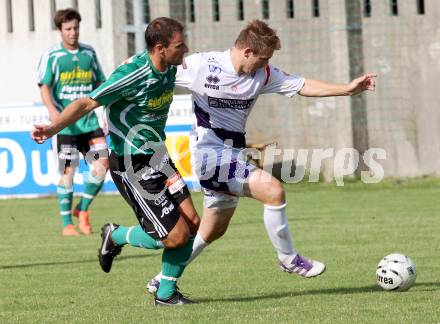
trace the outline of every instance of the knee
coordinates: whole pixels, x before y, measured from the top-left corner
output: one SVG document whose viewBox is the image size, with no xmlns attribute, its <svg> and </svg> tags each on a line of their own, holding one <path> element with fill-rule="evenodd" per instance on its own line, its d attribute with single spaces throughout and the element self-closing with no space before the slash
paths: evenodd
<svg viewBox="0 0 440 324">
<path fill-rule="evenodd" d="M 107 172 L 109 168 L 109 164 L 108 159 L 101 159 L 94 163 L 92 174 L 97 180 L 101 181 L 105 180 L 105 177 Z"/>
<path fill-rule="evenodd" d="M 97 169 L 96 167 L 97 173 L 98 173 L 105 176 L 105 175 L 109 168 L 109 163 L 108 159 L 99 159 L 97 165 L 98 163 Z"/>
<path fill-rule="evenodd" d="M 180 231 L 171 233 L 167 236 L 166 240 L 163 241 L 164 245 L 168 248 L 178 248 L 186 244 L 188 240 L 189 236 L 189 231 L 182 230 Z"/>
<path fill-rule="evenodd" d="M 73 175 L 69 173 L 65 174 L 64 174 L 60 177 L 59 184 L 60 185 L 61 185 L 67 188 L 68 188 L 72 187 L 73 179 Z"/>
<path fill-rule="evenodd" d="M 280 205 L 285 203 L 285 192 L 283 187 L 281 183 L 280 182 L 276 182 L 272 184 L 268 190 L 268 194 L 267 201 L 264 203 L 276 206 Z"/>
<path fill-rule="evenodd" d="M 106 173 L 108 171 L 109 167 L 109 160 L 106 158 L 101 160 L 101 164 L 102 166 Z"/>
</svg>

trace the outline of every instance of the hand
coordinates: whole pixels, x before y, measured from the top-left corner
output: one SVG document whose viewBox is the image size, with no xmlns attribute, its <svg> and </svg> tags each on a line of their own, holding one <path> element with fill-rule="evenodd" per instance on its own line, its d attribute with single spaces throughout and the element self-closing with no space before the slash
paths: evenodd
<svg viewBox="0 0 440 324">
<path fill-rule="evenodd" d="M 348 91 L 351 95 L 355 95 L 367 90 L 372 91 L 376 90 L 375 89 L 375 81 L 374 79 L 377 75 L 373 73 L 367 73 L 360 77 L 355 79 L 350 82 Z"/>
<path fill-rule="evenodd" d="M 34 128 L 32 129 L 30 134 L 32 139 L 39 144 L 43 144 L 46 140 L 54 135 L 54 132 L 51 126 L 52 125 L 34 125 Z"/>
</svg>

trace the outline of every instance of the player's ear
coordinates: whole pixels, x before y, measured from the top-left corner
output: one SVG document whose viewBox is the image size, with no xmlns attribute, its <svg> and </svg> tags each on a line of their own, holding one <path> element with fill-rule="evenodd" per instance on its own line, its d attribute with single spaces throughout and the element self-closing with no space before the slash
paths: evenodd
<svg viewBox="0 0 440 324">
<path fill-rule="evenodd" d="M 248 58 L 250 57 L 253 52 L 253 50 L 249 48 L 245 48 L 243 51 L 245 57 Z"/>
<path fill-rule="evenodd" d="M 164 54 L 165 50 L 165 45 L 164 47 L 162 43 L 157 43 L 154 47 L 156 52 L 162 55 Z"/>
</svg>

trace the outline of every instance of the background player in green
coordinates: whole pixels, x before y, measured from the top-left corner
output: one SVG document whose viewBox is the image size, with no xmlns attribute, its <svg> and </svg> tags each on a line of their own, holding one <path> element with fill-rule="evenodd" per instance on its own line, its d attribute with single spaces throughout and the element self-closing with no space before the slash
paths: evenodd
<svg viewBox="0 0 440 324">
<path fill-rule="evenodd" d="M 48 110 L 51 121 L 55 121 L 60 113 L 74 100 L 85 97 L 106 79 L 102 71 L 95 52 L 92 47 L 78 42 L 81 17 L 79 13 L 73 9 L 58 10 L 54 17 L 54 22 L 60 32 L 62 42 L 52 47 L 43 54 L 40 60 L 38 70 L 38 79 L 42 100 Z M 101 188 L 108 168 L 108 157 L 107 146 L 104 133 L 100 127 L 95 112 L 90 112 L 71 125 L 62 130 L 53 140 L 53 146 L 58 158 L 58 165 L 61 177 L 57 187 L 58 203 L 63 225 L 63 236 L 79 236 L 72 223 L 73 178 L 79 161 L 79 152 L 81 152 L 91 166 L 88 176 L 84 179 L 85 187 L 79 203 L 74 210 L 74 214 L 79 220 L 79 228 L 83 234 L 91 234 L 92 230 L 90 223 L 88 209 L 92 201 Z"/>
<path fill-rule="evenodd" d="M 109 272 L 114 258 L 125 244 L 150 249 L 165 247 L 162 259 L 162 275 L 159 288 L 154 299 L 155 305 L 180 305 L 192 302 L 176 290 L 176 281 L 181 276 L 192 250 L 193 236 L 197 231 L 200 220 L 195 210 L 187 187 L 168 155 L 164 142 L 165 138 L 164 129 L 172 99 L 177 65 L 182 64 L 183 56 L 188 50 L 184 42 L 183 27 L 179 22 L 169 18 L 162 17 L 156 19 L 149 24 L 145 33 L 147 50 L 137 54 L 126 61 L 113 72 L 109 79 L 85 98 L 79 99 L 70 104 L 51 125 L 36 125 L 31 135 L 39 144 L 101 105 L 105 104 L 111 140 L 110 171 L 118 189 L 133 209 L 139 222 L 137 226 L 125 227 L 114 224 L 105 224 L 102 230 L 102 242 L 98 254 L 100 264 L 104 272 Z"/>
</svg>

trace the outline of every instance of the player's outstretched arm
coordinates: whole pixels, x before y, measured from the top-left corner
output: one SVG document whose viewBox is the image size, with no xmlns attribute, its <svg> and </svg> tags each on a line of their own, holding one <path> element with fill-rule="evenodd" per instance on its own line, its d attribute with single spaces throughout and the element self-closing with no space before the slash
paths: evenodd
<svg viewBox="0 0 440 324">
<path fill-rule="evenodd" d="M 60 131 L 66 127 L 72 124 L 84 115 L 91 111 L 99 106 L 98 102 L 90 98 L 82 98 L 76 100 L 67 106 L 65 110 L 57 117 L 55 121 L 48 125 L 35 125 L 31 132 L 31 138 L 40 144 Z"/>
<path fill-rule="evenodd" d="M 372 73 L 368 73 L 353 80 L 347 84 L 339 84 L 326 82 L 318 80 L 306 79 L 303 87 L 298 93 L 303 96 L 312 97 L 344 96 L 348 96 L 355 95 L 367 90 L 371 91 L 375 90 L 375 80 L 376 74 Z"/>
</svg>

